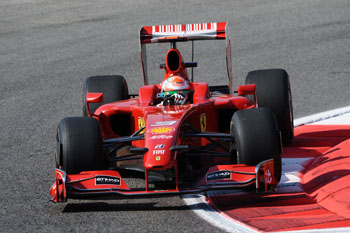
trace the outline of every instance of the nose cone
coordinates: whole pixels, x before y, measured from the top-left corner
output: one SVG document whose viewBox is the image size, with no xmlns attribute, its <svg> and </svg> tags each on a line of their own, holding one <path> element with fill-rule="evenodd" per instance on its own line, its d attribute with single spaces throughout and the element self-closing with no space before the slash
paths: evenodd
<svg viewBox="0 0 350 233">
<path fill-rule="evenodd" d="M 175 137 L 176 130 L 172 127 L 166 126 L 159 127 L 154 127 L 146 131 L 146 143 L 145 141 L 146 146 L 149 150 L 144 157 L 144 165 L 146 169 L 167 169 L 171 168 L 174 164 L 174 153 L 170 149 L 173 144 Z"/>
<path fill-rule="evenodd" d="M 172 167 L 173 165 L 172 152 L 168 149 L 156 149 L 148 151 L 144 158 L 144 164 L 145 168 L 150 169 L 168 169 Z"/>
<path fill-rule="evenodd" d="M 146 169 L 168 169 L 174 167 L 176 164 L 176 153 L 170 150 L 171 147 L 177 144 L 178 134 L 180 127 L 182 119 L 189 109 L 188 105 L 183 106 L 181 105 L 171 105 L 169 106 L 163 106 L 153 109 L 153 112 L 148 112 L 146 120 L 146 131 L 144 135 L 144 139 L 145 147 L 148 148 L 148 152 L 144 156 L 144 165 Z"/>
</svg>

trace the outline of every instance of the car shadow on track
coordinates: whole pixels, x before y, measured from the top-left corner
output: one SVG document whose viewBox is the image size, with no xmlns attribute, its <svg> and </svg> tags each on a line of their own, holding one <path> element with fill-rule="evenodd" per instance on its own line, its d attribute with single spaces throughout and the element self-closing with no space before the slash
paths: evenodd
<svg viewBox="0 0 350 233">
<path fill-rule="evenodd" d="M 111 211 L 109 212 L 130 211 L 174 211 L 195 209 L 199 209 L 200 207 L 196 205 L 190 206 L 192 205 L 164 206 L 156 206 L 159 202 L 139 203 L 123 203 L 121 204 L 101 202 L 91 202 L 87 203 L 69 203 L 63 208 L 62 213 L 66 213 L 87 212 L 106 212 Z"/>
<path fill-rule="evenodd" d="M 303 188 L 307 194 L 312 195 L 316 199 L 317 199 L 317 195 L 313 194 L 317 191 L 319 191 L 323 188 L 332 183 L 336 183 L 336 180 L 340 179 L 349 175 L 349 170 L 347 169 L 337 169 L 339 170 L 335 170 L 328 172 L 322 173 L 318 175 L 314 175 L 312 179 L 308 180 L 304 185 L 303 183 Z M 332 189 L 328 187 L 329 191 L 329 192 L 334 191 L 341 189 L 340 187 L 334 187 Z M 345 183 L 343 188 L 346 188 Z"/>
</svg>

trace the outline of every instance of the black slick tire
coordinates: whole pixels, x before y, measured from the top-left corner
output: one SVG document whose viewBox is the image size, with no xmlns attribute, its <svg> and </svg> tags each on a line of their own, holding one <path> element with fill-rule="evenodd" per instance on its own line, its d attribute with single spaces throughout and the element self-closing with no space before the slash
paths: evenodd
<svg viewBox="0 0 350 233">
<path fill-rule="evenodd" d="M 281 141 L 280 134 L 274 114 L 272 112 L 269 108 L 256 108 L 254 109 L 240 110 L 234 113 L 231 122 L 231 134 L 235 140 L 235 146 L 237 153 L 237 163 L 255 166 L 261 162 L 270 159 L 274 159 L 275 168 L 274 166 L 276 180 L 279 181 L 281 176 Z"/>
<path fill-rule="evenodd" d="M 57 142 L 56 165 L 64 170 L 69 174 L 75 174 L 82 171 L 99 170 L 105 169 L 104 160 L 102 150 L 102 139 L 99 124 L 97 120 L 93 118 L 83 117 L 69 117 L 63 119 L 59 124 L 57 130 Z"/>
<path fill-rule="evenodd" d="M 98 92 L 103 93 L 104 97 L 104 103 L 90 103 L 90 113 L 94 113 L 98 107 L 104 104 L 127 99 L 129 96 L 127 83 L 124 77 L 119 75 L 106 75 L 104 76 L 96 76 L 90 77 L 84 82 L 83 89 L 83 116 L 88 116 L 87 112 L 86 103 L 86 94 L 89 92 Z"/>
<path fill-rule="evenodd" d="M 291 92 L 290 86 L 289 77 L 286 71 L 282 69 L 268 69 L 266 70 L 258 70 L 249 72 L 246 78 L 245 84 L 256 84 L 256 90 L 258 106 L 261 107 L 267 107 L 271 109 L 274 113 L 276 117 L 280 131 L 281 129 L 282 139 L 284 144 L 288 144 L 293 138 L 294 134 L 293 110 Z"/>
</svg>

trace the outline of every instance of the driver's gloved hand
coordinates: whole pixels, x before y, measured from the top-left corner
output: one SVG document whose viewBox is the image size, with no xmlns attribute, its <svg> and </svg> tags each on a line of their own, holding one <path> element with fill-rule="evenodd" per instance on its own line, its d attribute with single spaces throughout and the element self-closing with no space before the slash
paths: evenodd
<svg viewBox="0 0 350 233">
<path fill-rule="evenodd" d="M 180 105 L 184 104 L 186 100 L 185 97 L 184 97 L 181 95 L 176 93 L 171 96 L 173 98 L 174 102 L 174 104 L 178 104 Z"/>
</svg>

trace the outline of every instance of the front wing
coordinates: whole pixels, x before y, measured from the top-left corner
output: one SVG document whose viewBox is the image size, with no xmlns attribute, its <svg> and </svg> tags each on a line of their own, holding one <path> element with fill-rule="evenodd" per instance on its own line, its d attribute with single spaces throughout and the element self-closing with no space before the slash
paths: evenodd
<svg viewBox="0 0 350 233">
<path fill-rule="evenodd" d="M 209 168 L 204 177 L 194 187 L 183 189 L 178 188 L 166 190 L 148 190 L 147 183 L 145 190 L 140 190 L 130 189 L 124 181 L 118 171 L 113 170 L 87 171 L 76 174 L 67 174 L 63 170 L 56 168 L 55 173 L 55 181 L 50 190 L 51 201 L 56 202 L 66 202 L 68 198 L 83 199 L 94 198 L 99 197 L 106 198 L 111 196 L 115 198 L 141 198 L 158 196 L 170 196 L 186 194 L 204 193 L 210 190 L 214 190 L 233 189 L 238 188 L 242 189 L 256 185 L 255 186 L 257 190 L 268 191 L 277 188 L 277 182 L 274 175 L 274 164 L 272 159 L 261 162 L 257 166 L 235 165 L 219 165 Z"/>
</svg>

